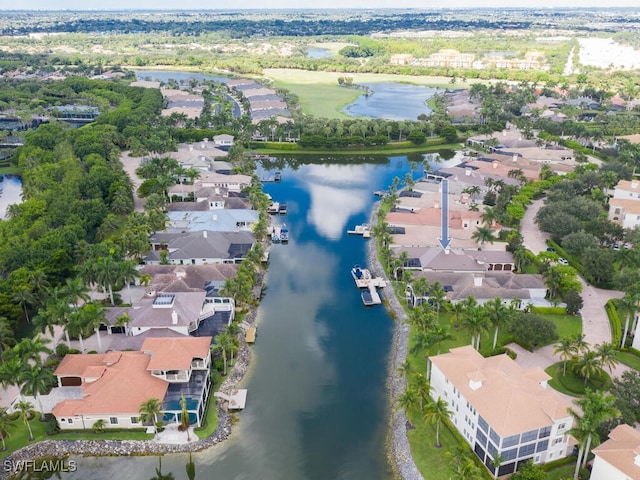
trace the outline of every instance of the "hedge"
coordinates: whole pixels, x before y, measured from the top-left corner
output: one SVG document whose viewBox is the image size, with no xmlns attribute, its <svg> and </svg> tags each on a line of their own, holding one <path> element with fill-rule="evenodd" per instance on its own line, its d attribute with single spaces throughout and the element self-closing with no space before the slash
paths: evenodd
<svg viewBox="0 0 640 480">
<path fill-rule="evenodd" d="M 573 463 L 575 463 L 576 459 L 575 455 L 570 455 L 570 456 L 541 465 L 541 468 L 546 472 L 550 471 L 563 466 Z"/>
<path fill-rule="evenodd" d="M 545 314 L 567 315 L 566 309 L 566 307 L 540 307 L 532 306 L 530 311 L 532 313 Z"/>
<path fill-rule="evenodd" d="M 610 327 L 612 335 L 612 342 L 616 347 L 620 345 L 622 332 L 622 325 L 616 308 L 611 298 L 605 305 L 605 309 L 607 313 L 609 319 Z"/>
</svg>

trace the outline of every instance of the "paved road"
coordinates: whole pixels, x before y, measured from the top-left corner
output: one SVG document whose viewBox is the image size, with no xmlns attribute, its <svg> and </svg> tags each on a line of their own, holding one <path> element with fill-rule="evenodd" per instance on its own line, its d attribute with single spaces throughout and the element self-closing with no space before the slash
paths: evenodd
<svg viewBox="0 0 640 480">
<path fill-rule="evenodd" d="M 610 342 L 612 338 L 608 318 L 604 306 L 610 298 L 621 298 L 625 294 L 619 291 L 598 289 L 590 285 L 580 277 L 583 288 L 582 295 L 584 304 L 582 309 L 583 325 L 583 331 L 586 341 L 592 345 L 605 342 Z M 548 233 L 540 231 L 534 221 L 536 213 L 544 204 L 544 200 L 535 200 L 528 208 L 521 223 L 521 228 L 524 246 L 535 254 L 546 250 L 546 241 L 549 237 Z M 538 366 L 544 368 L 560 360 L 553 352 L 553 345 L 537 350 L 534 354 L 518 347 L 513 349 L 518 352 L 518 363 L 524 367 L 531 367 Z M 623 365 L 614 370 L 613 375 L 618 376 L 628 368 Z"/>
</svg>

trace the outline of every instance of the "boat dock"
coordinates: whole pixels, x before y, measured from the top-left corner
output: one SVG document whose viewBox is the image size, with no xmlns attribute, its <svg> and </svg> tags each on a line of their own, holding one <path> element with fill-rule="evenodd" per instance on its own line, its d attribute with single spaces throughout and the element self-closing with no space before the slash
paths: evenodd
<svg viewBox="0 0 640 480">
<path fill-rule="evenodd" d="M 234 389 L 229 394 L 225 394 L 221 392 L 215 392 L 214 396 L 228 401 L 228 409 L 232 409 L 236 410 L 240 409 L 244 409 L 246 405 L 247 391 L 246 389 Z"/>
<path fill-rule="evenodd" d="M 355 265 L 351 271 L 355 283 L 358 288 L 362 289 L 361 296 L 362 301 L 365 306 L 368 306 L 382 303 L 380 296 L 377 291 L 377 288 L 382 288 L 386 287 L 386 281 L 381 277 L 373 277 L 368 269 L 362 268 L 358 265 Z"/>
<path fill-rule="evenodd" d="M 277 225 L 272 228 L 271 238 L 273 243 L 288 243 L 289 239 L 289 231 L 286 226 L 286 223 L 281 225 Z"/>
<path fill-rule="evenodd" d="M 370 228 L 369 224 L 363 224 L 359 225 L 356 225 L 354 230 L 348 230 L 347 233 L 351 235 L 361 235 L 365 238 L 370 238 L 371 234 Z"/>
<path fill-rule="evenodd" d="M 257 331 L 256 327 L 249 327 L 245 335 L 245 340 L 247 344 L 254 344 L 256 340 Z"/>
</svg>

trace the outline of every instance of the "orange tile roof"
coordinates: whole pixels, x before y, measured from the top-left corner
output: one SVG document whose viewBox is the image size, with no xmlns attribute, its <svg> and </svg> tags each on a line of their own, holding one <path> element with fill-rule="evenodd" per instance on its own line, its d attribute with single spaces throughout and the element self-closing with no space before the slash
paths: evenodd
<svg viewBox="0 0 640 480">
<path fill-rule="evenodd" d="M 150 359 L 148 355 L 142 352 L 123 352 L 118 362 L 106 367 L 102 376 L 98 381 L 82 384 L 85 397 L 81 399 L 67 400 L 58 403 L 54 408 L 52 413 L 57 417 L 67 417 L 76 415 L 99 414 L 110 414 L 119 415 L 126 414 L 137 415 L 141 404 L 151 398 L 164 399 L 169 383 L 165 381 L 154 377 L 146 370 Z M 60 369 L 66 361 L 67 365 L 62 370 L 67 372 L 76 371 L 81 367 L 86 365 L 88 359 L 79 357 L 102 357 L 106 355 L 67 355 L 55 373 L 60 375 Z"/>
<path fill-rule="evenodd" d="M 640 466 L 635 463 L 636 456 L 640 455 L 640 433 L 632 427 L 625 424 L 619 425 L 609 433 L 609 439 L 593 450 L 593 453 L 612 466 L 631 478 L 636 479 L 640 478 Z"/>
<path fill-rule="evenodd" d="M 194 357 L 205 358 L 208 356 L 212 338 L 207 336 L 203 337 L 188 337 L 165 338 L 146 338 L 141 347 L 142 352 L 151 352 L 151 357 L 146 370 L 185 370 L 189 368 Z"/>
<path fill-rule="evenodd" d="M 97 366 L 101 366 L 105 364 L 105 354 L 89 354 L 85 355 L 81 354 L 67 354 L 60 363 L 54 372 L 54 375 L 61 376 L 73 375 L 74 376 L 82 376 L 88 367 Z"/>
<path fill-rule="evenodd" d="M 504 437 L 550 425 L 556 420 L 568 417 L 567 409 L 571 406 L 568 402 L 552 389 L 541 386 L 538 382 L 551 378 L 540 369 L 523 369 L 505 354 L 486 358 L 482 357 L 471 345 L 452 349 L 449 353 L 431 357 L 433 363 L 465 397 L 500 436 Z M 474 390 L 470 385 L 469 379 L 483 383 L 480 387 Z"/>
</svg>

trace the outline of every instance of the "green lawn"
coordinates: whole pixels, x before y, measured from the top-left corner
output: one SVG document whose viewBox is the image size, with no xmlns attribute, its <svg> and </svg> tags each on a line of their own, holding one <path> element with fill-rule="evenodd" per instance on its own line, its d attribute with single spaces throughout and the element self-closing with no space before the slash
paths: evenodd
<svg viewBox="0 0 640 480">
<path fill-rule="evenodd" d="M 611 378 L 604 370 L 600 376 L 591 378 L 585 385 L 584 379 L 579 377 L 573 373 L 569 361 L 567 365 L 566 375 L 563 374 L 563 362 L 559 362 L 545 369 L 546 373 L 553 377 L 548 383 L 551 387 L 560 392 L 573 396 L 579 396 L 584 394 L 585 388 L 589 388 L 593 390 L 607 390 L 611 383 Z"/>
<path fill-rule="evenodd" d="M 218 421 L 216 405 L 216 398 L 212 393 L 209 398 L 209 404 L 207 408 L 207 413 L 202 427 L 198 429 L 194 429 L 195 433 L 200 439 L 204 439 L 213 434 L 213 433 L 217 427 Z M 217 385 L 214 390 L 213 385 L 211 391 L 213 392 L 217 390 Z"/>
<path fill-rule="evenodd" d="M 417 410 L 411 414 L 412 423 L 415 428 L 408 431 L 408 437 L 413 457 L 417 467 L 425 479 L 434 480 L 450 480 L 452 473 L 451 460 L 445 456 L 446 452 L 451 452 L 453 455 L 461 444 L 447 426 L 441 426 L 440 431 L 440 448 L 435 447 L 436 434 L 435 425 L 426 425 L 422 420 L 421 416 Z M 487 470 L 481 466 L 482 477 L 487 479 L 491 478 Z M 470 447 L 465 442 L 464 446 L 469 448 L 469 452 L 474 460 L 478 460 L 475 454 L 471 453 Z"/>
<path fill-rule="evenodd" d="M 625 351 L 618 351 L 616 355 L 616 359 L 620 362 L 636 370 L 640 370 L 640 357 L 629 352 Z"/>
<path fill-rule="evenodd" d="M 58 433 L 54 436 L 48 438 L 55 440 L 151 440 L 154 436 L 154 434 L 147 434 L 145 430 L 132 430 L 134 431 L 124 430 L 110 431 L 106 430 L 101 433 L 95 433 L 91 430 L 87 430 Z"/>
<path fill-rule="evenodd" d="M 553 314 L 537 314 L 555 323 L 557 332 L 559 338 L 567 337 L 582 333 L 582 320 L 580 316 Z"/>
<path fill-rule="evenodd" d="M 310 71 L 291 69 L 264 69 L 264 75 L 273 80 L 274 87 L 287 89 L 298 96 L 300 105 L 304 113 L 318 117 L 333 118 L 353 118 L 342 112 L 342 108 L 354 102 L 364 91 L 356 89 L 338 86 L 338 77 L 350 76 L 355 84 L 382 82 L 398 82 L 445 87 L 450 87 L 450 79 L 441 77 L 414 76 L 382 74 L 369 74 Z"/>
<path fill-rule="evenodd" d="M 30 442 L 27 428 L 19 417 L 14 424 L 15 426 L 9 430 L 8 434 L 10 435 L 6 440 L 7 451 L 0 451 L 0 459 L 3 459 L 11 453 L 31 443 L 44 440 L 48 438 L 45 433 L 46 423 L 42 422 L 35 418 L 30 421 L 30 425 L 32 429 L 34 437 L 34 442 Z"/>
<path fill-rule="evenodd" d="M 575 468 L 575 463 L 572 464 L 564 465 L 555 469 L 551 470 L 546 473 L 546 480 L 559 480 L 572 479 Z"/>
</svg>

